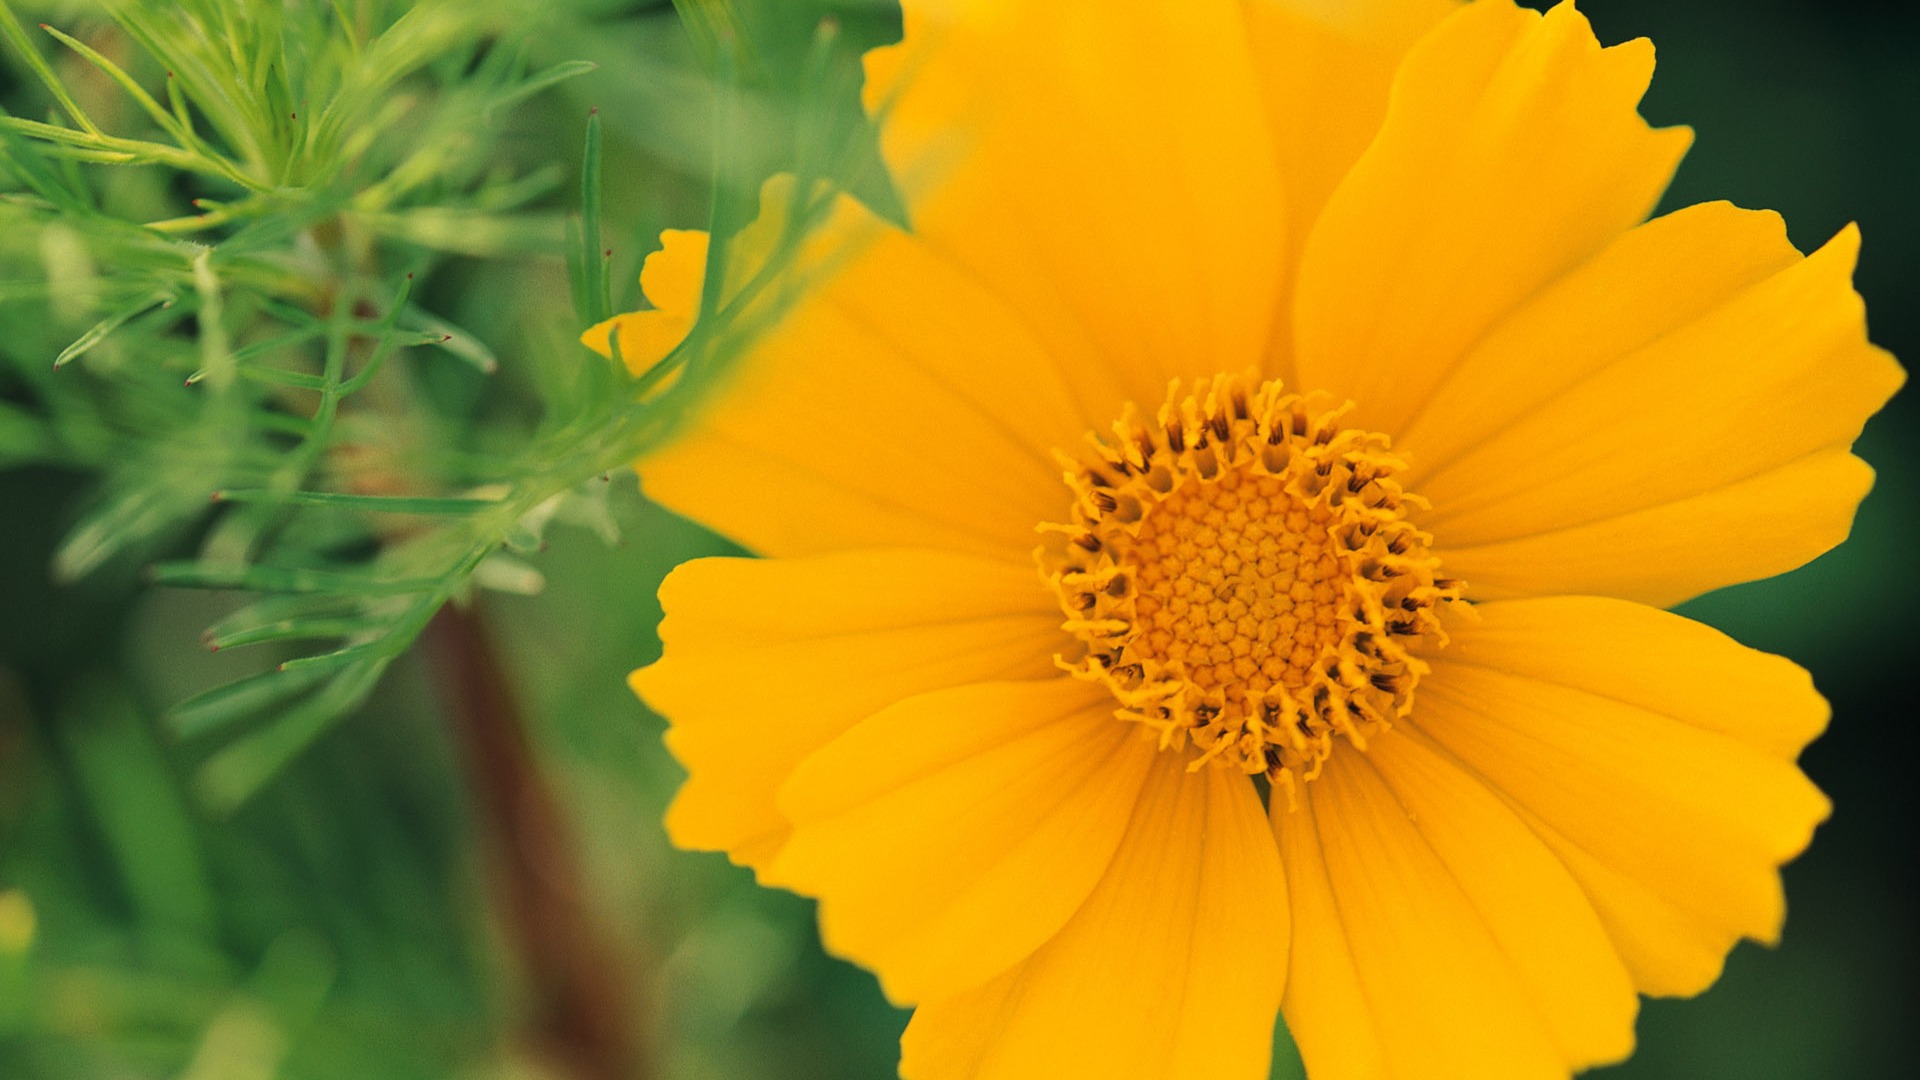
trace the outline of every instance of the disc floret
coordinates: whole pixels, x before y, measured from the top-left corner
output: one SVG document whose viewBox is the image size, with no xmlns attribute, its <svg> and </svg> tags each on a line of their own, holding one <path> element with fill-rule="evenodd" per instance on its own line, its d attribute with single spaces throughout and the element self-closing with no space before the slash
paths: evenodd
<svg viewBox="0 0 1920 1080">
<path fill-rule="evenodd" d="M 1425 506 L 1395 479 L 1407 466 L 1391 454 L 1387 437 L 1345 424 L 1350 407 L 1287 392 L 1278 382 L 1223 376 L 1197 382 L 1187 393 L 1177 381 L 1151 422 L 1130 406 L 1109 433 L 1094 433 L 1085 453 L 1063 459 L 1073 499 L 1068 522 L 1043 524 L 1039 562 L 1084 650 L 1059 661 L 1073 675 L 1108 685 L 1118 702 L 1117 716 L 1153 729 L 1163 750 L 1192 750 L 1192 769 L 1211 763 L 1265 776 L 1288 792 L 1317 775 L 1340 735 L 1364 750 L 1368 738 L 1411 710 L 1415 685 L 1429 669 L 1418 654 L 1445 644 L 1439 612 L 1460 599 L 1460 584 L 1440 576 L 1430 537 L 1408 519 L 1408 510 Z"/>
</svg>

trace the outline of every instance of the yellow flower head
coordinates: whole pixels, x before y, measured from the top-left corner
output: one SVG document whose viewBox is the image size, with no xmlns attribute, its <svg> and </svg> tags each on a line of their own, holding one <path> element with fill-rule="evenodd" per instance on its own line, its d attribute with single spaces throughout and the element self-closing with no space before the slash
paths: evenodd
<svg viewBox="0 0 1920 1080">
<path fill-rule="evenodd" d="M 1792 761 L 1828 718 L 1804 671 L 1659 608 L 1802 564 L 1842 540 L 1872 475 L 1848 447 L 1903 376 L 1865 337 L 1852 228 L 1803 258 L 1772 214 L 1707 203 L 1646 222 L 1690 138 L 1636 115 L 1654 60 L 1645 40 L 1602 50 L 1571 3 L 1542 16 L 1501 0 L 1208 0 L 1110 5 L 906 0 L 906 43 L 869 57 L 869 92 L 913 225 L 902 230 L 841 199 L 802 260 L 810 284 L 678 442 L 639 463 L 650 495 L 769 557 L 687 563 L 663 586 L 665 657 L 633 678 L 690 774 L 667 819 L 682 846 L 724 851 L 768 881 L 818 898 L 827 946 L 876 970 L 892 999 L 916 1005 L 901 1064 L 910 1080 L 1255 1080 L 1266 1075 L 1274 1014 L 1282 1010 L 1314 1078 L 1559 1077 L 1630 1053 L 1638 995 L 1699 992 L 1740 937 L 1773 941 L 1784 917 L 1778 865 L 1800 852 L 1829 807 Z M 628 361 L 644 368 L 686 334 L 697 308 L 706 238 L 671 232 L 642 279 L 656 310 L 615 319 Z"/>
</svg>

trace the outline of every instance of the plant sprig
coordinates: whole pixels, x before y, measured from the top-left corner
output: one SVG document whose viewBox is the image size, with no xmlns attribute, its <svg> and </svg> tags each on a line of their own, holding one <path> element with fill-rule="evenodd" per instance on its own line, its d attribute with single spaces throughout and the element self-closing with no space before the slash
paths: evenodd
<svg viewBox="0 0 1920 1080">
<path fill-rule="evenodd" d="M 501 370 L 495 350 L 425 302 L 437 273 L 456 259 L 565 260 L 578 330 L 631 303 L 614 284 L 605 224 L 602 121 L 586 117 L 577 218 L 538 208 L 568 171 L 552 161 L 499 169 L 499 118 L 593 69 L 581 61 L 533 64 L 522 24 L 543 10 L 531 2 L 315 5 L 107 0 L 105 22 L 45 32 L 73 70 L 99 73 L 82 87 L 45 56 L 6 0 L 0 0 L 0 37 L 49 98 L 46 120 L 0 114 L 0 330 L 13 310 L 30 314 L 1 339 L 0 394 L 1 465 L 36 460 L 86 468 L 99 476 L 96 498 L 54 555 L 53 572 L 65 581 L 156 558 L 144 575 L 154 585 L 255 594 L 205 632 L 208 648 L 274 650 L 269 670 L 199 693 L 170 711 L 171 731 L 206 751 L 197 785 L 211 806 L 237 807 L 334 722 L 358 708 L 441 608 L 482 588 L 529 591 L 542 582 L 531 562 L 553 521 L 575 521 L 615 538 L 604 479 L 663 437 L 771 319 L 794 282 L 784 270 L 852 167 L 843 129 L 805 109 L 780 235 L 737 258 L 730 242 L 756 218 L 764 163 L 740 149 L 758 135 L 741 121 L 745 38 L 715 37 L 713 252 L 701 317 L 689 340 L 639 377 L 580 350 L 571 370 L 533 372 L 540 419 L 530 426 L 447 418 L 419 404 L 432 362 L 400 359 L 428 349 L 466 380 Z M 849 92 L 824 76 L 838 37 L 823 27 L 802 83 L 810 93 Z"/>
</svg>

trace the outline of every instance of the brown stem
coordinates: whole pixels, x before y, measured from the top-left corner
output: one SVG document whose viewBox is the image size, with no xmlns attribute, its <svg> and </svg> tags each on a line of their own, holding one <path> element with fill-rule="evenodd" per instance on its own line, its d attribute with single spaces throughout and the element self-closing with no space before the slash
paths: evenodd
<svg viewBox="0 0 1920 1080">
<path fill-rule="evenodd" d="M 643 1047 L 634 1023 L 639 1014 L 618 960 L 589 903 L 569 825 L 539 771 L 519 709 L 484 624 L 475 613 L 447 605 L 436 615 L 425 634 L 432 672 L 466 768 L 494 898 L 530 991 L 529 1040 L 551 1063 L 575 1080 L 645 1080 Z"/>
</svg>

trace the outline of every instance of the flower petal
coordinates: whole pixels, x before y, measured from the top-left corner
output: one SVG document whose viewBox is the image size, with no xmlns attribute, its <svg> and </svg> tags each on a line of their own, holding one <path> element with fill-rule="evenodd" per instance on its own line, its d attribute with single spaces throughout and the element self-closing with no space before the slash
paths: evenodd
<svg viewBox="0 0 1920 1080">
<path fill-rule="evenodd" d="M 1308 233 L 1332 192 L 1376 135 L 1385 116 L 1392 79 L 1409 47 L 1460 4 L 1451 0 L 1241 0 L 1279 165 L 1284 206 L 1286 256 L 1267 374 L 1292 382 L 1293 332 L 1289 292 Z"/>
<path fill-rule="evenodd" d="M 1669 606 L 1721 585 L 1759 579 L 1791 570 L 1847 539 L 1856 507 L 1873 485 L 1873 469 L 1844 449 L 1811 454 L 1753 478 L 1688 497 L 1568 528 L 1464 548 L 1438 547 L 1445 566 L 1468 583 L 1470 596 L 1489 599 L 1537 594 L 1586 593 L 1623 597 L 1656 606 Z"/>
<path fill-rule="evenodd" d="M 789 826 L 776 807 L 776 792 L 802 760 L 872 712 L 919 692 L 987 679 L 1035 677 L 1052 672 L 1051 655 L 1060 643 L 1059 613 L 1031 568 L 940 552 L 879 550 L 802 559 L 762 560 L 711 558 L 684 563 L 662 583 L 664 656 L 633 675 L 633 686 L 652 708 L 670 718 L 667 745 L 691 774 L 666 815 L 669 832 L 681 847 L 726 851 L 738 862 L 763 869 L 788 836 Z"/>
<path fill-rule="evenodd" d="M 1306 245 L 1295 302 L 1300 386 L 1354 399 L 1362 426 L 1396 434 L 1451 364 L 1504 314 L 1640 221 L 1650 212 L 1691 137 L 1685 129 L 1650 130 L 1634 109 L 1652 74 L 1652 48 L 1644 39 L 1603 50 L 1570 2 L 1542 17 L 1504 0 L 1481 0 L 1451 16 L 1413 48 L 1400 69 L 1380 135 L 1333 195 Z"/>
<path fill-rule="evenodd" d="M 641 276 L 642 291 L 653 309 L 618 315 L 587 330 L 580 338 L 584 346 L 611 358 L 616 333 L 622 360 L 636 376 L 667 355 L 689 334 L 697 315 L 704 272 L 709 253 L 709 237 L 704 231 L 670 230 L 661 232 L 662 247 L 645 259 Z"/>
<path fill-rule="evenodd" d="M 1573 342 L 1602 321 L 1631 324 L 1644 312 L 1655 336 L 1641 343 L 1616 331 L 1598 331 L 1601 341 L 1622 349 L 1610 360 L 1573 345 L 1574 381 L 1560 389 L 1530 377 L 1531 392 L 1500 400 L 1471 443 L 1459 438 L 1421 461 L 1418 489 L 1436 508 L 1427 519 L 1444 564 L 1480 597 L 1590 591 L 1668 605 L 1715 587 L 1786 571 L 1843 540 L 1871 474 L 1845 452 L 1866 421 L 1905 377 L 1889 355 L 1867 343 L 1862 302 L 1849 283 L 1858 249 L 1858 232 L 1850 227 L 1812 256 L 1798 260 L 1702 311 L 1663 305 L 1665 312 L 1649 312 L 1640 290 L 1604 293 L 1636 261 L 1656 281 L 1664 274 L 1632 255 L 1605 254 L 1560 301 L 1542 301 L 1565 312 L 1555 331 Z M 1703 250 L 1716 235 L 1751 248 L 1724 210 L 1694 214 L 1696 236 L 1663 254 Z M 1706 272 L 1705 298 L 1738 279 L 1723 266 Z M 1752 267 L 1781 258 L 1775 244 Z"/>
<path fill-rule="evenodd" d="M 958 271 L 915 239 L 844 198 L 806 244 L 799 263 L 782 271 L 799 288 L 792 306 L 740 356 L 724 385 L 669 443 L 637 464 L 649 496 L 763 554 L 808 554 L 872 545 L 942 548 L 1005 558 L 1031 550 L 1035 522 L 1059 515 L 1066 501 L 1053 453 L 1117 411 L 1118 391 L 1097 389 L 1052 361 L 1017 315 L 978 281 Z M 705 260 L 673 245 L 648 260 L 649 296 L 696 295 Z M 758 230 L 775 214 L 783 185 L 769 185 Z M 621 318 L 624 342 L 633 320 L 679 317 L 664 309 Z M 604 342 L 604 329 L 596 329 L 588 343 Z M 636 336 L 655 328 L 634 323 Z"/>
<path fill-rule="evenodd" d="M 1113 1080 L 1255 1080 L 1268 1074 L 1273 1024 L 1285 975 L 1289 924 L 1285 883 L 1259 801 L 1246 777 L 1210 767 L 1190 774 L 1175 755 L 1158 754 L 1119 851 L 1085 905 L 1048 944 L 1019 966 L 980 988 L 920 1006 L 904 1037 L 901 1075 L 909 1080 L 1025 1080 L 1082 1076 Z"/>
<path fill-rule="evenodd" d="M 1639 225 L 1509 313 L 1449 369 L 1396 436 L 1396 447 L 1410 456 L 1410 485 L 1472 449 L 1484 438 L 1614 362 L 1711 313 L 1744 291 L 1802 260 L 1777 213 L 1739 209 L 1724 201 L 1690 206 Z"/>
<path fill-rule="evenodd" d="M 821 933 L 829 949 L 875 970 L 891 999 L 905 1004 L 960 992 L 1002 973 L 1055 935 L 1105 873 L 1134 809 L 1157 748 L 1115 717 L 1112 696 L 1102 687 L 1058 674 L 1047 680 L 979 684 L 920 694 L 870 716 L 803 763 L 781 791 L 781 807 L 794 824 L 794 835 L 766 875 L 767 882 L 820 898 Z"/>
<path fill-rule="evenodd" d="M 1239 5 L 1231 0 L 1200 0 L 1174 5 L 1131 2 L 1093 18 L 1081 6 L 1015 1 L 906 0 L 904 44 L 867 54 L 868 98 L 882 124 L 882 150 L 907 198 L 916 235 L 993 287 L 1034 329 L 1050 354 L 1077 368 L 1105 367 L 1116 373 L 1126 398 L 1151 406 L 1159 401 L 1170 378 L 1247 370 L 1261 362 L 1276 296 L 1283 235 L 1277 173 Z"/>
<path fill-rule="evenodd" d="M 1590 903 L 1563 866 L 1494 793 L 1407 731 L 1392 731 L 1379 736 L 1367 752 L 1338 753 L 1303 793 L 1298 811 L 1276 804 L 1273 817 L 1300 927 L 1285 1006 L 1288 1023 L 1313 1077 L 1560 1077 L 1590 1064 L 1621 1059 L 1631 1051 L 1638 998 Z"/>
<path fill-rule="evenodd" d="M 1627 602 L 1595 598 L 1555 598 L 1480 604 L 1477 624 L 1461 626 L 1424 681 L 1413 724 L 1509 800 L 1584 886 L 1639 987 L 1650 994 L 1694 994 L 1715 979 L 1725 953 L 1741 936 L 1773 941 L 1785 914 L 1777 867 L 1802 851 L 1829 803 L 1792 763 L 1792 755 L 1825 724 L 1827 708 L 1802 670 L 1680 617 Z"/>
</svg>

